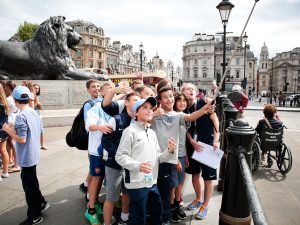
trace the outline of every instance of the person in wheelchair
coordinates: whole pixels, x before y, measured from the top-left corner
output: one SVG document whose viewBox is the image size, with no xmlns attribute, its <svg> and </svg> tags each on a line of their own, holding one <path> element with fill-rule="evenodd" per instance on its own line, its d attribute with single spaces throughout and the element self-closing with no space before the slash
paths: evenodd
<svg viewBox="0 0 300 225">
<path fill-rule="evenodd" d="M 267 104 L 263 110 L 264 115 L 264 119 L 259 120 L 256 130 L 259 138 L 254 141 L 252 151 L 253 149 L 252 166 L 252 172 L 256 171 L 259 167 L 261 161 L 264 161 L 264 156 L 266 153 L 268 167 L 271 167 L 273 164 L 273 159 L 275 160 L 279 169 L 282 174 L 287 174 L 291 170 L 292 166 L 292 154 L 290 149 L 283 141 L 283 130 L 284 126 L 282 121 L 279 118 L 276 107 L 271 104 Z"/>
<path fill-rule="evenodd" d="M 263 128 L 264 127 L 268 127 L 274 129 L 278 129 L 282 127 L 283 126 L 283 122 L 280 119 L 277 113 L 277 110 L 275 106 L 271 104 L 266 104 L 263 110 L 264 116 L 264 118 L 260 120 L 259 121 L 257 127 L 254 129 L 256 130 L 258 135 L 261 136 L 261 135 Z"/>
</svg>

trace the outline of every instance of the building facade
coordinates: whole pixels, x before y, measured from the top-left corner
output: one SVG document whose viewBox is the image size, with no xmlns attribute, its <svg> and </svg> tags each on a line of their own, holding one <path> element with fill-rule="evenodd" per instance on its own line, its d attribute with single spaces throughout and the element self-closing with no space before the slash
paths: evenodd
<svg viewBox="0 0 300 225">
<path fill-rule="evenodd" d="M 292 50 L 287 52 L 277 53 L 275 57 L 270 61 L 270 65 L 268 69 L 268 72 L 271 79 L 270 82 L 273 89 L 273 93 L 279 94 L 282 93 L 287 96 L 291 94 L 300 93 L 300 86 L 299 82 L 300 76 L 300 46 Z"/>
<path fill-rule="evenodd" d="M 71 50 L 70 51 L 73 60 L 75 64 L 76 68 L 80 69 L 89 68 L 94 68 L 105 69 L 106 64 L 105 59 L 105 35 L 103 29 L 100 27 L 96 27 L 93 23 L 81 20 L 77 20 L 73 21 L 70 21 L 66 23 L 71 26 L 75 31 L 81 35 L 82 39 L 78 47 L 77 51 Z"/>
<path fill-rule="evenodd" d="M 205 90 L 209 90 L 212 84 L 216 83 L 217 77 L 222 75 L 223 51 L 223 46 L 222 35 L 208 35 L 199 33 L 194 35 L 192 41 L 187 42 L 183 47 L 183 81 L 194 83 L 199 88 Z M 232 84 L 237 83 L 241 84 L 244 77 L 247 79 L 247 83 L 245 92 L 250 95 L 253 95 L 256 84 L 257 64 L 256 66 L 257 59 L 255 58 L 248 45 L 246 49 L 246 63 L 244 63 L 244 59 L 245 47 L 240 43 L 235 54 L 232 58 L 230 64 L 228 65 L 227 72 L 225 79 L 225 89 L 227 83 L 230 90 Z M 226 37 L 226 63 L 229 63 L 232 54 L 238 41 L 238 37 Z M 245 67 L 245 76 L 244 73 L 244 65 Z"/>
</svg>

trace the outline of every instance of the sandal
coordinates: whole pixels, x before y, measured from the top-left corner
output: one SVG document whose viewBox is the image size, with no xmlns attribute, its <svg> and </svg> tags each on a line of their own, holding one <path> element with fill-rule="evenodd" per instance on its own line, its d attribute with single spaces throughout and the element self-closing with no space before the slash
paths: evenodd
<svg viewBox="0 0 300 225">
<path fill-rule="evenodd" d="M 10 173 L 20 172 L 20 167 L 14 167 L 10 169 L 9 168 L 8 173 Z"/>
<path fill-rule="evenodd" d="M 41 149 L 44 150 L 48 150 L 45 146 L 41 146 Z"/>
</svg>

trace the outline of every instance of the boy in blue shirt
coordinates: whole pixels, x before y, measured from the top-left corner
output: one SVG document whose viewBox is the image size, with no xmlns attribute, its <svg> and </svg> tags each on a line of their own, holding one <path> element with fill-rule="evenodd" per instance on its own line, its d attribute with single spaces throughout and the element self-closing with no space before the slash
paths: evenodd
<svg viewBox="0 0 300 225">
<path fill-rule="evenodd" d="M 2 129 L 10 135 L 16 142 L 17 157 L 20 167 L 22 168 L 21 173 L 22 186 L 25 193 L 26 201 L 28 206 L 27 215 L 27 219 L 19 225 L 30 225 L 42 223 L 43 219 L 40 213 L 50 207 L 45 200 L 40 190 L 38 179 L 36 173 L 36 166 L 40 157 L 40 145 L 41 125 L 39 116 L 35 110 L 29 106 L 30 96 L 30 92 L 28 88 L 23 86 L 19 86 L 14 89 L 12 94 L 15 101 L 16 105 L 21 111 L 16 117 L 15 126 L 15 133 L 12 127 L 5 123 Z"/>
</svg>

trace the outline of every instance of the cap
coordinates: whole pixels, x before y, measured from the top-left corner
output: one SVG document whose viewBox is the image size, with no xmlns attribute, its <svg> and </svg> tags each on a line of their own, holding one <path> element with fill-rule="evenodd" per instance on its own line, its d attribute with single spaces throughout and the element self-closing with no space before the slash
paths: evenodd
<svg viewBox="0 0 300 225">
<path fill-rule="evenodd" d="M 135 102 L 132 109 L 133 112 L 136 112 L 138 108 L 142 106 L 145 102 L 149 102 L 153 107 L 155 107 L 157 103 L 155 98 L 153 97 L 149 97 L 146 99 L 141 99 Z"/>
<path fill-rule="evenodd" d="M 29 100 L 30 98 L 30 91 L 27 87 L 23 86 L 16 86 L 18 87 L 14 88 L 12 95 L 16 100 Z"/>
</svg>

